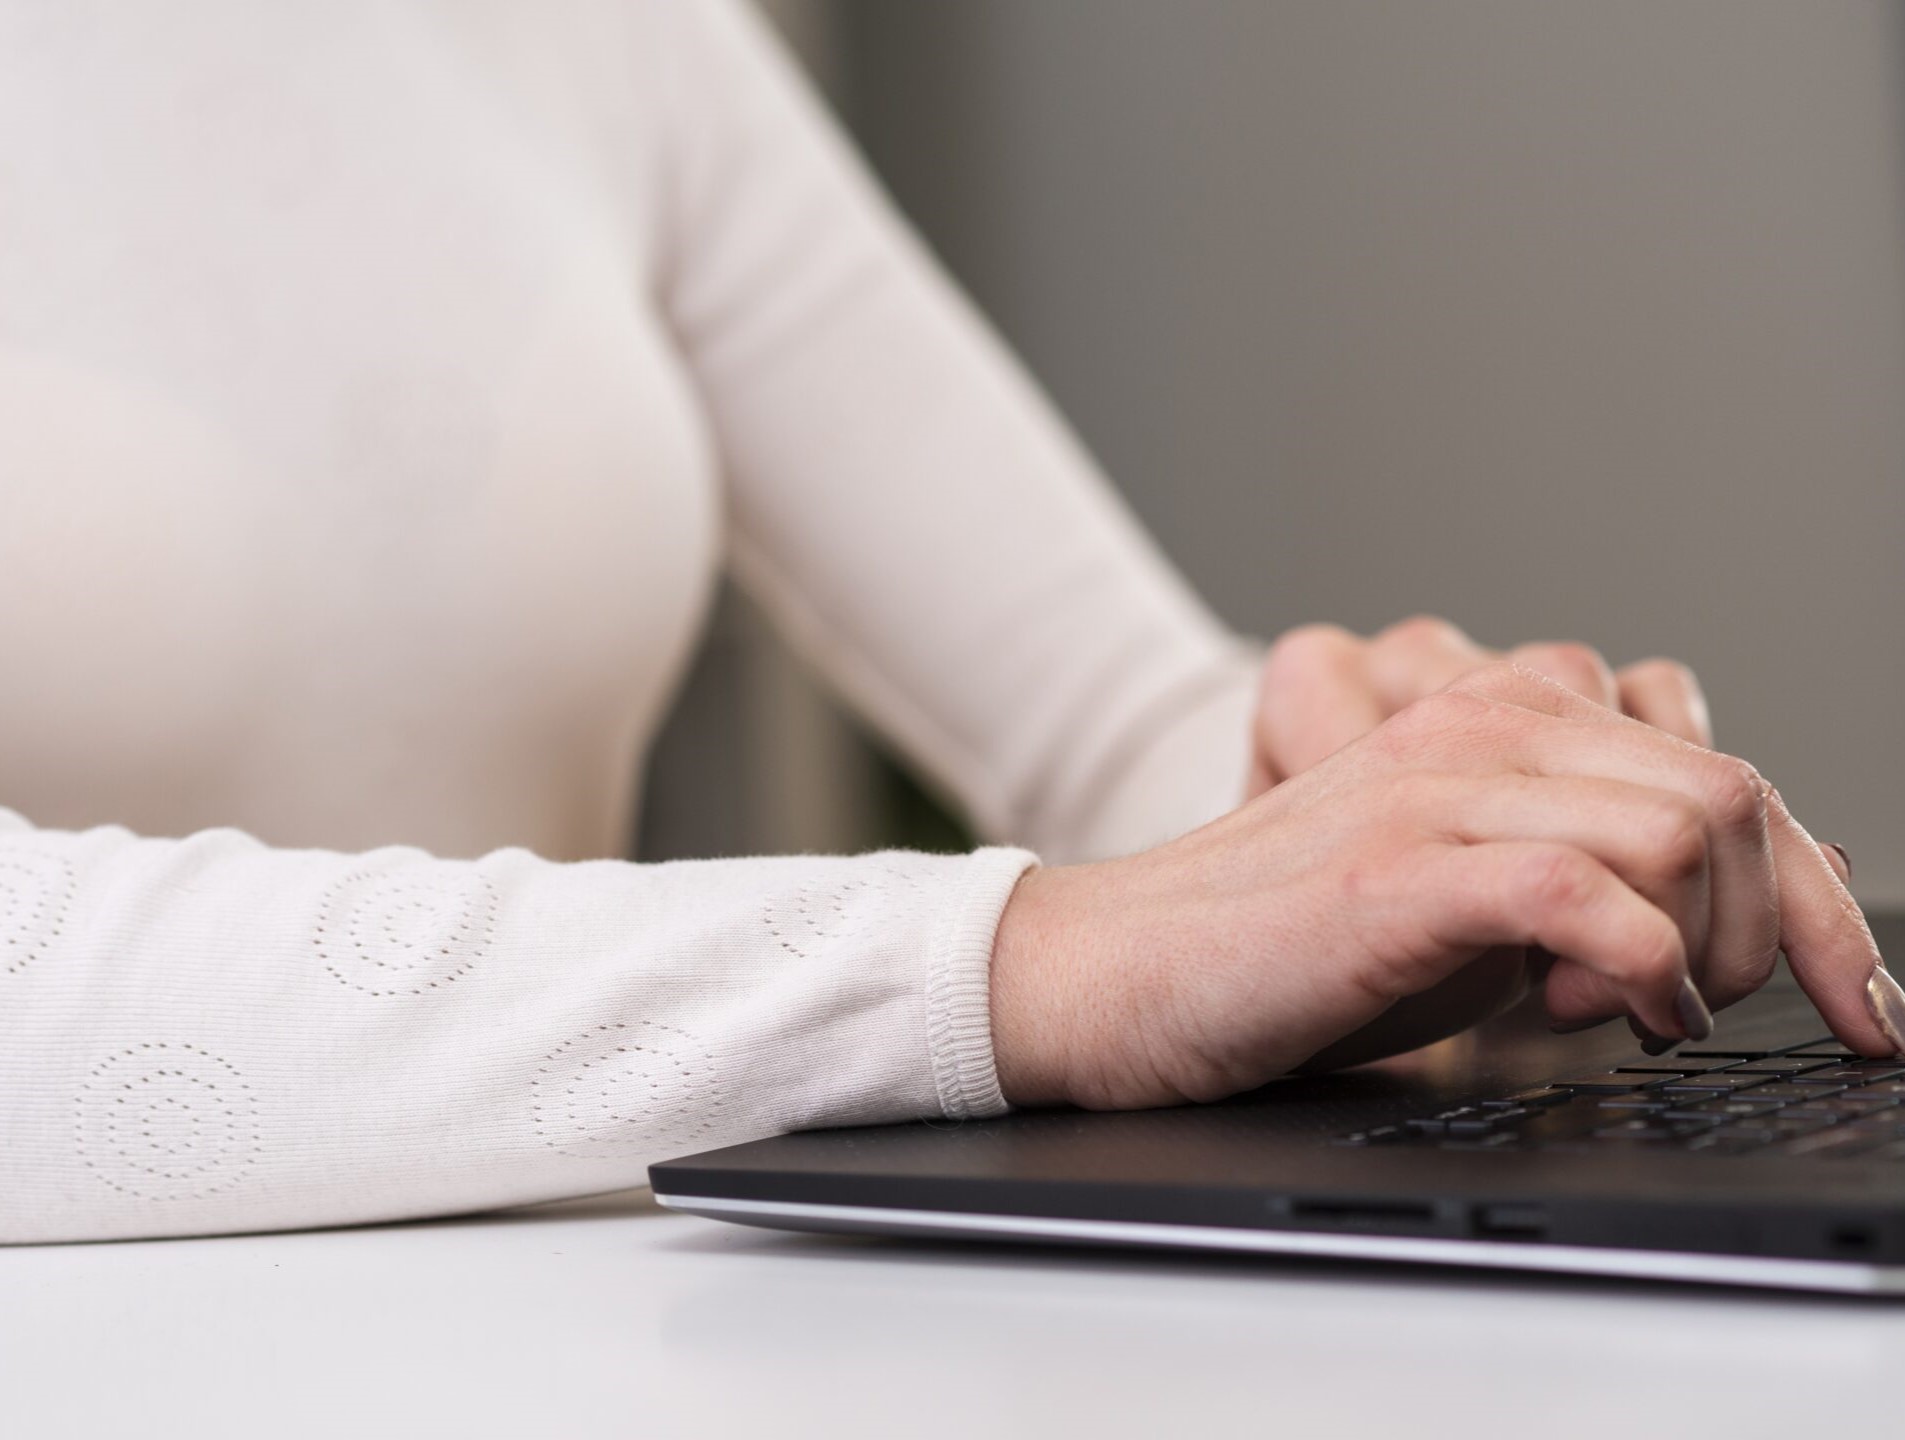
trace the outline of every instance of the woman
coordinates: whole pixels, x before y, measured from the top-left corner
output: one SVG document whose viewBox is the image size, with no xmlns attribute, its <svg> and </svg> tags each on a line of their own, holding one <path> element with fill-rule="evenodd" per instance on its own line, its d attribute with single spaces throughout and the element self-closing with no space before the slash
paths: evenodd
<svg viewBox="0 0 1905 1440">
<path fill-rule="evenodd" d="M 1583 647 L 1533 646 L 1500 663 L 1447 626 L 1415 621 L 1368 643 L 1326 628 L 1295 632 L 1263 654 L 1219 629 L 1141 537 L 1068 436 L 889 214 L 748 16 L 728 0 L 571 0 L 533 7 L 188 3 L 155 9 L 17 0 L 0 6 L 0 453 L 5 481 L 0 661 L 14 697 L 0 724 L 0 998 L 0 1240 L 67 1240 L 370 1221 L 519 1203 L 640 1183 L 651 1159 L 793 1127 L 996 1114 L 1011 1104 L 1151 1105 L 1222 1096 L 1287 1071 L 1417 1044 L 1500 1008 L 1536 977 L 1559 1026 L 1627 1015 L 1661 1046 L 1708 1030 L 1710 1013 L 1763 982 L 1781 942 L 1827 1021 L 1862 1054 L 1900 1049 L 1905 1008 L 1834 865 L 1746 763 L 1713 753 L 1692 678 L 1662 661 L 1614 675 Z M 645 866 L 612 861 L 637 761 L 680 670 L 718 563 L 726 563 L 861 710 L 962 801 L 995 846 L 964 856 L 808 857 Z"/>
</svg>

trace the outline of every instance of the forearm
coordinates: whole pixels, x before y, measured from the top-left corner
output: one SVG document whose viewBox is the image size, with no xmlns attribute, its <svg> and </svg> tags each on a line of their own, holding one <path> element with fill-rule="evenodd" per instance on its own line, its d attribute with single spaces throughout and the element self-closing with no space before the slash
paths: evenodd
<svg viewBox="0 0 1905 1440">
<path fill-rule="evenodd" d="M 1217 649 L 1145 705 L 1134 706 L 1122 734 L 1105 742 L 1102 763 L 1028 814 L 1024 842 L 1052 862 L 1084 861 L 1134 853 L 1182 835 L 1234 808 L 1245 798 L 1251 755 L 1251 720 L 1256 701 L 1262 650 L 1253 643 L 1239 640 Z"/>
<path fill-rule="evenodd" d="M 641 1184 L 650 1161 L 799 1127 L 987 1113 L 999 1107 L 985 1009 L 987 966 L 999 907 L 1029 858 L 1020 852 L 682 863 L 556 865 L 515 850 L 457 863 L 398 848 L 359 856 L 271 850 L 231 831 L 160 842 L 110 830 L 65 835 L 8 824 L 0 843 L 0 1242 L 94 1239 L 356 1223 L 489 1208 Z"/>
</svg>

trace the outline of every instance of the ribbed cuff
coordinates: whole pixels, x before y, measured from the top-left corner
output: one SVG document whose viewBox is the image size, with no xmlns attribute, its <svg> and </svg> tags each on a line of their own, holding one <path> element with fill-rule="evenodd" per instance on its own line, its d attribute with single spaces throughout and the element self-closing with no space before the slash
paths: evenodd
<svg viewBox="0 0 1905 1440">
<path fill-rule="evenodd" d="M 952 923 L 935 946 L 927 986 L 929 1051 L 939 1103 L 947 1118 L 983 1118 L 1004 1113 L 1008 1108 L 999 1084 L 993 1048 L 989 1000 L 990 960 L 1001 915 L 1021 875 L 1040 860 L 1028 850 L 990 846 L 968 856 L 968 873 L 960 891 Z"/>
</svg>

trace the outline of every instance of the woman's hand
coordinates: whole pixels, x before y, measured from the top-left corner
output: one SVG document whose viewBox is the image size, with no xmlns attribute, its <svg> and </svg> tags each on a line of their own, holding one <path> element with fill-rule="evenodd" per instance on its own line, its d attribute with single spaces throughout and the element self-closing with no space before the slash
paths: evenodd
<svg viewBox="0 0 1905 1440">
<path fill-rule="evenodd" d="M 1861 914 L 1836 871 L 1752 767 L 1601 707 L 1523 667 L 1500 665 L 1470 674 L 1222 819 L 1173 843 L 1118 861 L 1029 872 L 1002 917 L 993 960 L 993 1027 L 999 1075 L 1009 1101 L 1121 1108 L 1220 1098 L 1292 1070 L 1409 998 L 1444 984 L 1499 947 L 1539 946 L 1558 957 L 1541 981 L 1549 1014 L 1564 1025 L 1630 1012 L 1660 1036 L 1703 1036 L 1710 1013 L 1761 986 L 1783 945 L 1797 978 L 1839 1039 L 1867 1056 L 1905 1052 L 1905 994 L 1884 970 Z"/>
<path fill-rule="evenodd" d="M 1288 631 L 1271 646 L 1261 677 L 1253 738 L 1253 758 L 1247 799 L 1304 771 L 1416 701 L 1485 666 L 1507 660 L 1539 672 L 1595 702 L 1704 747 L 1713 743 L 1707 707 L 1697 680 L 1687 667 L 1669 659 L 1647 659 L 1614 672 L 1594 649 L 1581 644 L 1554 642 L 1523 645 L 1505 654 L 1484 649 L 1449 621 L 1423 616 L 1404 621 L 1367 640 L 1332 625 L 1311 625 Z"/>
</svg>

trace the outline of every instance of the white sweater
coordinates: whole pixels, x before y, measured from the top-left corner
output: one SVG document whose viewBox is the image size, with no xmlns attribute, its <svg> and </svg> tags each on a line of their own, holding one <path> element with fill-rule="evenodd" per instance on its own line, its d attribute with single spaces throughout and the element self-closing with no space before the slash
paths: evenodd
<svg viewBox="0 0 1905 1440">
<path fill-rule="evenodd" d="M 1147 845 L 1227 809 L 1242 787 L 1253 662 L 1164 565 L 1053 415 L 879 199 L 753 17 L 727 0 L 176 0 L 0 0 L 0 685 L 0 1203 L 0 1242 L 117 1237 L 371 1221 L 504 1205 L 639 1184 L 650 1160 L 796 1127 L 998 1113 L 986 994 L 996 918 L 1032 854 L 1078 858 Z M 964 804 L 988 838 L 1027 849 L 637 865 L 616 860 L 639 764 L 725 562 L 857 708 Z"/>
</svg>

